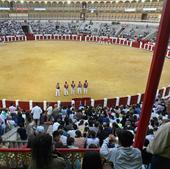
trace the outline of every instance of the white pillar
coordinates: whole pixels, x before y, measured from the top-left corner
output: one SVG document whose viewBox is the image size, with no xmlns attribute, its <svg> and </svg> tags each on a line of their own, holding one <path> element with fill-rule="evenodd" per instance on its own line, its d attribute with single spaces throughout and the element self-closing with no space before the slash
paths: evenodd
<svg viewBox="0 0 170 169">
<path fill-rule="evenodd" d="M 170 89 L 168 95 L 169 97 L 170 95 Z M 170 88 L 170 85 L 167 86 Z"/>
<path fill-rule="evenodd" d="M 119 105 L 120 98 L 118 97 L 116 97 L 116 106 L 120 106 Z"/>
<path fill-rule="evenodd" d="M 37 36 L 35 34 L 35 40 L 37 40 Z"/>
<path fill-rule="evenodd" d="M 159 88 L 156 93 L 156 98 L 159 94 Z"/>
<path fill-rule="evenodd" d="M 87 41 L 87 37 L 85 35 L 85 43 Z"/>
<path fill-rule="evenodd" d="M 2 107 L 5 108 L 6 108 L 6 99 L 2 99 Z"/>
<path fill-rule="evenodd" d="M 94 99 L 91 99 L 91 106 L 94 107 Z"/>
<path fill-rule="evenodd" d="M 71 105 L 75 105 L 75 100 L 71 100 Z"/>
<path fill-rule="evenodd" d="M 123 40 L 123 45 L 125 45 L 125 40 Z"/>
<path fill-rule="evenodd" d="M 107 98 L 104 98 L 104 105 L 102 106 L 107 107 Z"/>
<path fill-rule="evenodd" d="M 170 50 L 168 50 L 166 56 L 168 57 L 170 53 Z"/>
<path fill-rule="evenodd" d="M 162 97 L 165 97 L 166 89 L 166 87 L 161 88 L 163 89 Z"/>
<path fill-rule="evenodd" d="M 141 93 L 136 94 L 138 95 L 137 103 L 139 104 L 141 100 L 141 95 L 142 97 Z"/>
<path fill-rule="evenodd" d="M 132 47 L 132 42 L 133 44 L 132 40 L 130 43 L 130 47 Z"/>
<path fill-rule="evenodd" d="M 150 45 L 148 44 L 147 50 L 149 50 Z"/>
<path fill-rule="evenodd" d="M 82 41 L 82 36 L 80 36 L 80 41 Z"/>
<path fill-rule="evenodd" d="M 16 106 L 19 106 L 19 100 L 16 100 L 15 103 Z"/>
<path fill-rule="evenodd" d="M 142 48 L 142 44 L 144 43 L 140 42 L 140 50 Z"/>
<path fill-rule="evenodd" d="M 117 44 L 118 38 L 116 38 L 115 43 L 116 44 Z"/>
<path fill-rule="evenodd" d="M 61 102 L 62 101 L 57 101 L 57 105 L 59 109 L 60 108 Z"/>
<path fill-rule="evenodd" d="M 143 48 L 146 49 L 146 45 L 145 43 Z"/>
<path fill-rule="evenodd" d="M 27 37 L 25 35 L 25 41 L 27 41 Z"/>
<path fill-rule="evenodd" d="M 130 105 L 131 100 L 131 96 L 130 95 L 126 96 L 128 97 L 127 101 L 127 105 Z"/>
<path fill-rule="evenodd" d="M 47 108 L 47 101 L 43 101 L 43 109 L 46 110 Z"/>
<path fill-rule="evenodd" d="M 33 106 L 32 100 L 29 100 L 29 108 L 30 110 L 34 107 Z"/>
<path fill-rule="evenodd" d="M 121 39 L 119 39 L 119 44 L 121 44 Z"/>
<path fill-rule="evenodd" d="M 150 51 L 153 51 L 153 47 L 155 46 L 151 45 L 151 47 Z"/>
</svg>

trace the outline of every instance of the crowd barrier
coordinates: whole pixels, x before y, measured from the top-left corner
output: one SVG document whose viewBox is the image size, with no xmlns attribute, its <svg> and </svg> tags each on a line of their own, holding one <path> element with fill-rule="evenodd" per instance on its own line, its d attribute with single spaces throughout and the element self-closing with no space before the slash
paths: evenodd
<svg viewBox="0 0 170 169">
<path fill-rule="evenodd" d="M 26 41 L 27 39 L 28 38 L 24 35 L 18 35 L 14 36 L 1 36 L 0 38 L 2 42 L 11 42 L 22 41 Z"/>
<path fill-rule="evenodd" d="M 28 38 L 28 40 L 60 40 L 65 41 L 63 40 L 70 41 L 74 41 L 93 42 L 105 44 L 109 44 L 126 45 L 126 46 L 138 48 L 150 51 L 154 51 L 155 44 L 150 42 L 138 41 L 137 40 L 131 41 L 124 38 L 111 37 L 101 36 L 77 35 L 59 35 L 43 34 L 45 35 L 39 34 L 41 35 L 35 35 L 29 36 L 29 39 L 27 36 L 20 35 L 14 36 L 4 36 L 0 38 L 5 42 L 26 41 L 27 39 Z M 104 98 L 99 100 L 95 100 L 91 98 L 77 98 L 73 99 L 69 102 L 63 102 L 59 101 L 55 102 L 50 102 L 52 106 L 53 105 L 57 103 L 58 106 L 62 105 L 64 106 L 68 106 L 74 103 L 77 108 L 80 104 L 82 104 L 90 106 L 95 106 L 95 107 L 99 105 L 111 107 L 113 106 L 126 105 L 130 105 L 139 103 L 143 101 L 143 98 L 144 94 L 138 93 L 137 95 L 121 97 L 111 98 Z M 15 105 L 20 107 L 25 110 L 31 110 L 33 106 L 38 103 L 31 100 L 27 101 L 22 101 L 16 100 L 14 101 L 3 99 L 1 100 L 0 101 L 0 108 L 4 108 L 8 107 L 13 103 L 15 102 Z M 157 91 L 157 96 L 158 94 L 162 97 L 166 97 L 170 95 L 170 85 L 162 88 Z M 44 102 L 39 102 L 39 104 L 45 111 L 47 107 L 47 101 L 42 101 Z M 168 48 L 166 56 L 169 57 L 170 55 L 170 48 Z"/>
<path fill-rule="evenodd" d="M 15 148 L 11 148 L 7 149 L 0 149 L 0 168 L 2 169 L 6 166 L 9 168 L 26 168 L 29 166 L 31 159 L 31 150 L 29 149 L 23 148 L 19 149 Z M 56 153 L 60 155 L 64 158 L 71 167 L 71 168 L 75 168 L 76 160 L 78 160 L 81 162 L 82 159 L 85 152 L 90 151 L 94 151 L 99 152 L 99 149 L 67 149 L 61 148 L 63 149 L 58 148 L 60 149 L 56 149 L 55 152 Z"/>
</svg>

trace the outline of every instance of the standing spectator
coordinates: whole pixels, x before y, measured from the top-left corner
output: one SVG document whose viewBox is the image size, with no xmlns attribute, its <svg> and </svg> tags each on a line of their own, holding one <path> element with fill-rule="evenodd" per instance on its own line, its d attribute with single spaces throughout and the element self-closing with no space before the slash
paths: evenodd
<svg viewBox="0 0 170 169">
<path fill-rule="evenodd" d="M 20 126 L 20 125 L 24 126 L 25 122 L 25 120 L 22 116 L 22 113 L 20 112 L 18 112 L 18 114 L 16 118 L 17 120 L 17 125 Z"/>
<path fill-rule="evenodd" d="M 151 169 L 161 169 L 159 168 L 165 169 L 169 169 L 170 165 L 170 122 L 166 122 L 168 123 L 163 124 L 158 130 L 155 135 L 155 137 L 153 141 L 151 141 L 147 148 L 147 151 L 153 154 L 152 160 L 151 163 Z"/>
<path fill-rule="evenodd" d="M 109 148 L 109 146 L 110 138 L 114 139 L 114 136 L 109 138 L 105 139 L 103 144 L 100 150 L 101 155 L 102 155 L 108 160 L 112 162 L 113 162 L 114 166 L 115 169 L 142 169 L 142 158 L 140 150 L 139 150 L 136 148 L 131 147 L 133 143 L 134 136 L 133 135 L 130 131 L 123 130 L 119 130 L 117 133 L 118 139 L 118 146 L 114 148 Z"/>
<path fill-rule="evenodd" d="M 83 86 L 84 88 L 84 94 L 87 94 L 88 90 L 88 81 L 86 79 Z"/>
<path fill-rule="evenodd" d="M 69 86 L 67 82 L 68 81 L 65 81 L 64 86 L 64 96 L 68 96 L 68 90 Z"/>
<path fill-rule="evenodd" d="M 14 103 L 11 103 L 10 107 L 9 108 L 9 112 L 12 118 L 12 121 L 13 119 L 16 123 L 16 113 L 17 115 L 16 110 L 16 106 L 15 108 Z"/>
<path fill-rule="evenodd" d="M 53 110 L 53 106 L 52 108 L 51 104 L 48 104 L 47 109 L 47 120 L 50 121 L 51 119 L 52 114 Z"/>
<path fill-rule="evenodd" d="M 76 86 L 74 82 L 75 81 L 72 81 L 71 86 L 71 94 L 75 94 L 75 86 Z"/>
<path fill-rule="evenodd" d="M 80 80 L 77 87 L 78 93 L 78 94 L 82 94 L 82 84 Z"/>
<path fill-rule="evenodd" d="M 36 104 L 32 109 L 31 114 L 33 114 L 33 118 L 34 120 L 36 125 L 39 125 L 40 123 L 40 117 L 42 113 L 42 109 L 39 107 L 37 103 Z"/>
<path fill-rule="evenodd" d="M 62 158 L 58 157 L 55 154 L 55 159 L 52 153 L 52 137 L 49 135 L 45 134 L 41 134 L 36 136 L 35 137 L 32 142 L 31 149 L 32 147 L 32 159 L 28 168 L 29 169 L 66 169 L 66 164 Z"/>
<path fill-rule="evenodd" d="M 60 86 L 58 82 L 56 85 L 56 96 L 60 96 Z"/>
</svg>

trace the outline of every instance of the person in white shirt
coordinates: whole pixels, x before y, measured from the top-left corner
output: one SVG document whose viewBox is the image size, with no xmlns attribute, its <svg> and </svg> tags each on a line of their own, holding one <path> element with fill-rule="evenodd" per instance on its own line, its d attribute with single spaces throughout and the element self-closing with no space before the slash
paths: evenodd
<svg viewBox="0 0 170 169">
<path fill-rule="evenodd" d="M 9 108 L 9 112 L 13 120 L 15 120 L 17 112 L 15 111 L 17 110 L 13 103 L 12 102 Z"/>
<path fill-rule="evenodd" d="M 80 80 L 77 87 L 77 92 L 78 94 L 82 94 L 82 84 Z"/>
<path fill-rule="evenodd" d="M 84 94 L 87 94 L 88 90 L 88 81 L 86 79 L 83 85 L 84 89 Z"/>
<path fill-rule="evenodd" d="M 64 96 L 68 96 L 68 90 L 69 86 L 67 82 L 68 81 L 65 81 L 64 86 Z"/>
<path fill-rule="evenodd" d="M 34 120 L 36 125 L 39 125 L 40 123 L 40 118 L 42 113 L 42 109 L 39 107 L 37 103 L 36 104 L 32 109 L 31 112 L 32 116 L 33 114 L 33 118 Z"/>
<path fill-rule="evenodd" d="M 47 108 L 47 116 L 48 120 L 51 120 L 52 110 L 53 112 L 53 107 L 49 104 Z"/>
<path fill-rule="evenodd" d="M 60 96 L 60 86 L 58 82 L 56 85 L 56 96 Z"/>
<path fill-rule="evenodd" d="M 74 81 L 72 81 L 71 86 L 71 94 L 75 94 L 75 88 L 76 86 Z"/>
</svg>

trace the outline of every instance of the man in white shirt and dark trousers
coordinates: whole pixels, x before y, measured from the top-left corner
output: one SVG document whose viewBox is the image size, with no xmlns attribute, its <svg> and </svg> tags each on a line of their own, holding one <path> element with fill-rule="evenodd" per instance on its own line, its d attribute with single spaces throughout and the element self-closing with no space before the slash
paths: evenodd
<svg viewBox="0 0 170 169">
<path fill-rule="evenodd" d="M 42 113 L 42 111 L 41 106 L 40 108 L 36 102 L 36 105 L 32 108 L 31 113 L 33 116 L 33 120 L 34 120 L 36 125 L 40 125 L 40 117 Z"/>
</svg>

